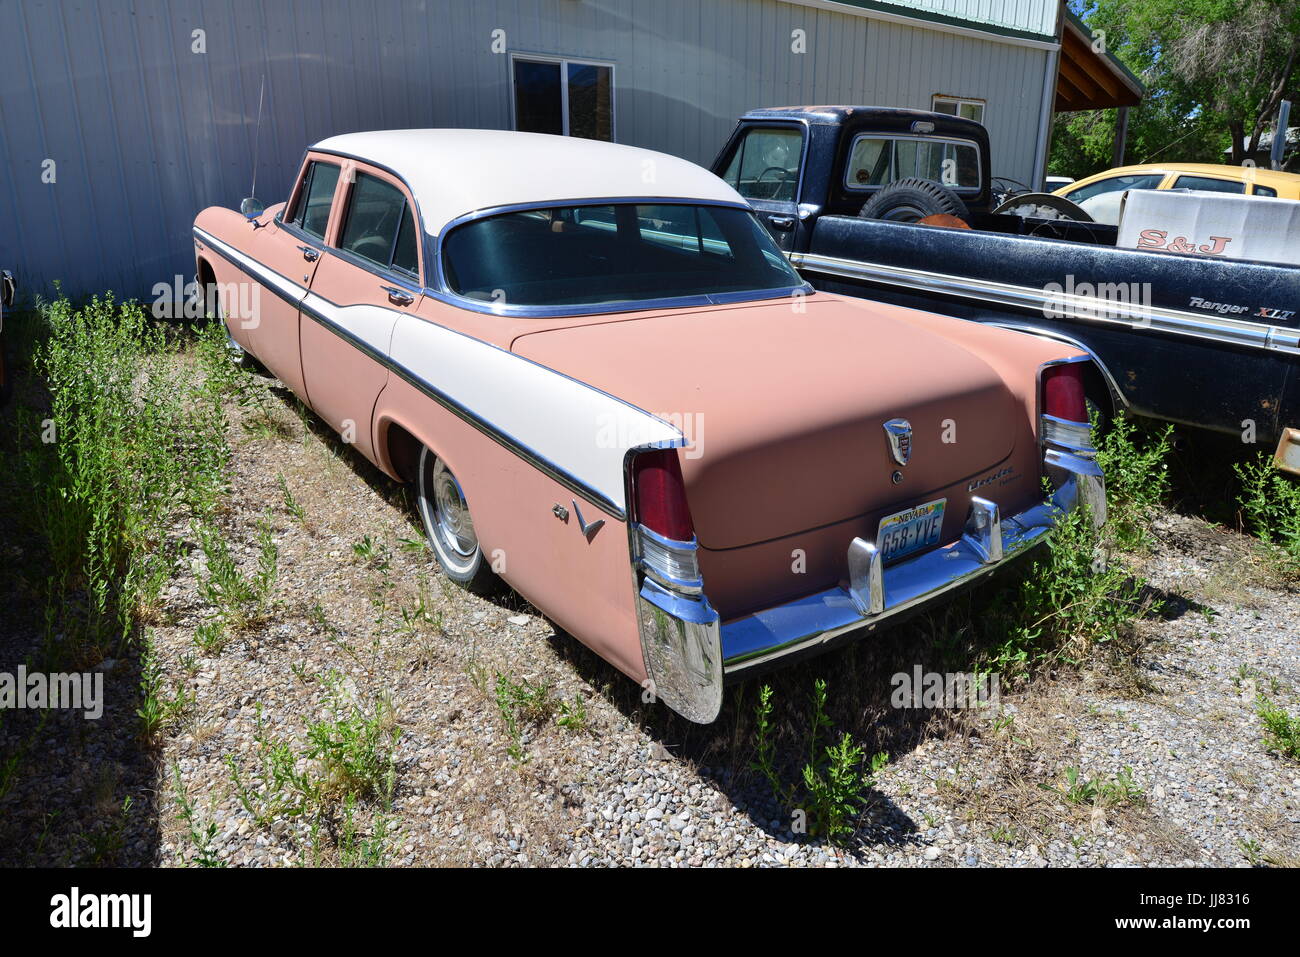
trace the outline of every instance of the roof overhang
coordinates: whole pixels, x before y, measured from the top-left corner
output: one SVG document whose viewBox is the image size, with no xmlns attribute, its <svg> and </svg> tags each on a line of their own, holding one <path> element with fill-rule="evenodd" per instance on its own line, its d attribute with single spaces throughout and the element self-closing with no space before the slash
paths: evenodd
<svg viewBox="0 0 1300 957">
<path fill-rule="evenodd" d="M 780 0 L 785 3 L 826 10 L 858 17 L 987 41 L 1051 51 L 1058 47 L 1054 35 L 1013 28 L 990 22 L 983 22 L 932 11 L 916 5 L 885 0 Z"/>
<path fill-rule="evenodd" d="M 1087 28 L 1067 10 L 1063 25 L 1055 103 L 1055 112 L 1066 112 L 1138 105 L 1145 93 L 1143 85 L 1120 61 L 1106 52 L 1096 50 Z"/>
</svg>

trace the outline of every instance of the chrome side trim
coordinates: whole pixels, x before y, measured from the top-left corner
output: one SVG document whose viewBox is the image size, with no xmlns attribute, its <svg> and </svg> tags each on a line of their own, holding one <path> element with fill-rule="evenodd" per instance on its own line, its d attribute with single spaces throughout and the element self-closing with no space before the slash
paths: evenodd
<svg viewBox="0 0 1300 957">
<path fill-rule="evenodd" d="M 874 587 L 862 588 L 861 561 L 871 554 L 855 541 L 850 548 L 850 571 L 853 576 L 855 549 L 860 568 L 849 588 L 838 586 L 724 623 L 721 630 L 725 677 L 730 679 L 797 653 L 815 651 L 852 632 L 869 633 L 881 625 L 950 591 L 974 583 L 1046 541 L 1061 514 L 1086 503 L 1094 508 L 1093 521 L 1104 520 L 1105 485 L 1096 462 L 1050 449 L 1046 455 L 1048 476 L 1056 488 L 1050 499 L 1009 518 L 999 519 L 991 503 L 974 498 L 967 528 L 982 514 L 989 524 L 978 536 L 966 535 L 952 543 L 895 564 L 882 572 L 879 611 L 870 599 L 862 608 L 861 591 L 873 595 Z M 995 538 L 1001 538 L 1001 556 L 996 556 Z"/>
<path fill-rule="evenodd" d="M 1010 321 L 999 321 L 982 323 L 989 326 L 1018 332 L 1070 345 L 1087 354 L 1100 372 L 1116 408 L 1130 409 L 1130 404 L 1118 386 L 1117 382 L 1109 369 L 1089 347 L 1077 339 L 1053 329 L 1047 329 L 1029 324 Z"/>
<path fill-rule="evenodd" d="M 1265 350 L 1300 355 L 1300 331 L 1283 327 L 1225 319 L 1159 307 L 1146 307 L 1071 294 L 1052 293 L 1011 284 L 804 253 L 794 253 L 789 257 L 796 268 L 837 276 L 973 299 L 998 305 L 1044 312 L 1049 305 L 1054 311 L 1074 321 L 1132 328 L 1149 328 L 1155 331 Z"/>
</svg>

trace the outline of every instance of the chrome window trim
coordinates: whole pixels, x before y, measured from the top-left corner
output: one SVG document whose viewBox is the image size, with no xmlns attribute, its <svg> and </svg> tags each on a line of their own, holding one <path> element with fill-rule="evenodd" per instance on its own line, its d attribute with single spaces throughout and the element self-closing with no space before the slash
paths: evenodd
<svg viewBox="0 0 1300 957">
<path fill-rule="evenodd" d="M 1070 305 L 1080 306 L 1093 315 L 1070 312 L 1065 317 L 1072 321 L 1133 328 L 1148 328 L 1157 332 L 1205 339 L 1237 346 L 1300 355 L 1300 330 L 1209 316 L 1160 307 L 1145 309 L 1125 303 L 1110 302 L 1094 297 L 1050 295 L 1040 290 L 1011 284 L 806 253 L 793 253 L 789 258 L 796 267 L 823 274 L 863 280 L 914 290 L 918 288 L 946 295 L 958 296 L 998 305 L 1043 312 L 1049 305 L 1057 312 Z"/>
<path fill-rule="evenodd" d="M 605 314 L 613 312 L 638 312 L 672 308 L 696 307 L 783 298 L 810 294 L 816 290 L 806 280 L 795 286 L 755 290 L 742 290 L 687 296 L 605 303 L 546 306 L 521 306 L 471 299 L 451 291 L 446 279 L 443 244 L 456 227 L 485 218 L 511 213 L 579 206 L 628 205 L 681 205 L 740 209 L 754 216 L 754 210 L 748 203 L 693 199 L 684 197 L 635 196 L 631 197 L 589 197 L 574 199 L 524 203 L 482 208 L 462 215 L 450 221 L 437 236 L 435 267 L 438 287 L 425 287 L 424 293 L 446 304 L 480 313 L 515 318 L 558 318 Z M 755 220 L 761 230 L 763 225 Z"/>
<path fill-rule="evenodd" d="M 843 187 L 848 191 L 860 193 L 883 189 L 891 183 L 863 186 L 855 186 L 849 183 L 850 159 L 858 141 L 864 138 L 888 139 L 894 141 L 938 142 L 967 145 L 974 150 L 977 161 L 977 186 L 945 186 L 960 195 L 976 195 L 982 190 L 983 174 L 982 159 L 978 145 L 974 141 L 959 137 L 936 136 L 931 137 L 904 135 L 894 135 L 886 133 L 864 131 L 855 134 L 845 155 L 845 165 L 843 177 Z M 919 175 L 914 172 L 913 177 Z"/>
</svg>

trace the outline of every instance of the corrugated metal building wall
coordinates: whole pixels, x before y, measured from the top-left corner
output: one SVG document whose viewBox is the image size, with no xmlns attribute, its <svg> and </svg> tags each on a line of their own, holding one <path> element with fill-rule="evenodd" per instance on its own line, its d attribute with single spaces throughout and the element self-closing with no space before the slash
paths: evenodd
<svg viewBox="0 0 1300 957">
<path fill-rule="evenodd" d="M 740 112 L 759 106 L 801 103 L 862 103 L 929 108 L 935 92 L 983 99 L 994 152 L 994 173 L 1030 182 L 1044 119 L 1044 77 L 1054 69 L 1049 43 L 1026 44 L 865 15 L 846 3 L 776 0 L 298 0 L 5 0 L 3 18 L 8 36 L 0 62 L 0 262 L 15 269 L 28 290 L 59 278 L 73 295 L 109 288 L 147 298 L 153 285 L 193 271 L 190 225 L 196 212 L 209 204 L 234 205 L 249 192 L 260 78 L 267 80 L 257 192 L 268 204 L 283 197 L 306 145 L 334 133 L 365 129 L 437 126 L 510 128 L 509 56 L 493 52 L 493 31 L 503 29 L 505 49 L 613 61 L 617 140 L 709 163 Z M 918 6 L 996 15 L 1003 25 L 1025 30 L 1048 0 L 921 0 Z M 792 30 L 805 30 L 807 52 L 792 53 Z M 195 52 L 194 30 L 203 30 L 204 52 Z M 897 11 L 899 4 L 856 4 Z"/>
</svg>

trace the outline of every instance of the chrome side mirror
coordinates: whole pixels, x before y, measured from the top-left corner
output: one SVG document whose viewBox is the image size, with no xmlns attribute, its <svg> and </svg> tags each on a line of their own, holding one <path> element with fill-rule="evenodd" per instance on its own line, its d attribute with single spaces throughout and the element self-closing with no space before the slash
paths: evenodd
<svg viewBox="0 0 1300 957">
<path fill-rule="evenodd" d="M 13 276 L 7 269 L 0 272 L 0 305 L 6 308 L 12 307 L 15 298 L 16 284 Z"/>
<path fill-rule="evenodd" d="M 265 204 L 253 197 L 247 197 L 242 200 L 240 206 L 240 211 L 247 219 L 254 219 L 261 215 L 265 209 Z"/>
</svg>

